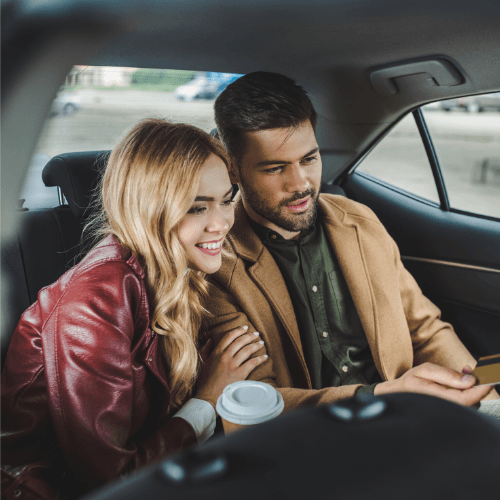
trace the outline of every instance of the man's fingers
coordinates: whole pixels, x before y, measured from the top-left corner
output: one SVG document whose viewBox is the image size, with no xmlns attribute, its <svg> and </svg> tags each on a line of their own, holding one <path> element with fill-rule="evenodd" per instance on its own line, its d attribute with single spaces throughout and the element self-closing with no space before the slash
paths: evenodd
<svg viewBox="0 0 500 500">
<path fill-rule="evenodd" d="M 461 373 L 453 369 L 436 365 L 429 363 L 424 363 L 414 369 L 414 373 L 417 377 L 431 381 L 446 387 L 463 390 L 471 387 L 477 382 L 473 375 Z"/>
</svg>

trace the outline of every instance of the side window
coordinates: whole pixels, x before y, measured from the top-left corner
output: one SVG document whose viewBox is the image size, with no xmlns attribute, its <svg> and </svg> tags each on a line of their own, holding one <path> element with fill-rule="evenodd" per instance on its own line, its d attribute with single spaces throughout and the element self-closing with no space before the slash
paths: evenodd
<svg viewBox="0 0 500 500">
<path fill-rule="evenodd" d="M 374 148 L 356 169 L 367 173 L 383 181 L 428 200 L 439 203 L 439 197 L 430 165 L 418 128 L 411 114 L 403 118 Z"/>
<path fill-rule="evenodd" d="M 424 106 L 422 110 L 437 156 L 444 180 L 451 209 L 500 218 L 500 92 L 441 101 L 429 107 Z"/>
</svg>

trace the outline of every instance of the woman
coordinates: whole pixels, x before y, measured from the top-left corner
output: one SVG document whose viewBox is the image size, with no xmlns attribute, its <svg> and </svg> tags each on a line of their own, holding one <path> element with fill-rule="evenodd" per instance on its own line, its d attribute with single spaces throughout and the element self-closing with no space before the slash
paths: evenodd
<svg viewBox="0 0 500 500">
<path fill-rule="evenodd" d="M 39 292 L 38 300 L 23 315 L 12 338 L 2 378 L 2 498 L 18 498 L 33 492 L 33 498 L 73 498 L 96 486 L 159 459 L 172 452 L 206 439 L 214 430 L 216 401 L 226 384 L 245 379 L 256 366 L 264 361 L 265 356 L 249 357 L 262 347 L 258 334 L 241 328 L 230 332 L 210 355 L 207 345 L 203 350 L 206 363 L 199 362 L 198 333 L 204 311 L 200 301 L 208 293 L 204 275 L 218 270 L 221 264 L 221 243 L 233 223 L 232 190 L 227 171 L 228 158 L 218 141 L 195 127 L 158 120 L 146 120 L 135 127 L 112 152 L 101 184 L 101 213 L 95 220 L 102 242 L 55 283 Z"/>
</svg>

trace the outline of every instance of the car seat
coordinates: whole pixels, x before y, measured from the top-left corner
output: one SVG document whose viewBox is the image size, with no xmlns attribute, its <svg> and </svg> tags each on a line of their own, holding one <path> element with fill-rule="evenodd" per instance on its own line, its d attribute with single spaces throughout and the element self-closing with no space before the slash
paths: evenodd
<svg viewBox="0 0 500 500">
<path fill-rule="evenodd" d="M 1 361 L 3 365 L 12 334 L 23 312 L 35 301 L 40 290 L 54 282 L 71 267 L 80 261 L 87 249 L 82 239 L 83 228 L 91 212 L 90 207 L 91 197 L 109 157 L 110 151 L 92 151 L 61 154 L 51 159 L 43 169 L 42 176 L 45 185 L 49 187 L 57 186 L 61 194 L 60 198 L 68 203 L 52 208 L 31 210 L 21 209 L 17 237 L 2 248 L 2 273 L 9 283 L 8 296 L 3 298 L 8 304 L 4 310 L 9 311 L 8 317 L 3 321 Z"/>
</svg>

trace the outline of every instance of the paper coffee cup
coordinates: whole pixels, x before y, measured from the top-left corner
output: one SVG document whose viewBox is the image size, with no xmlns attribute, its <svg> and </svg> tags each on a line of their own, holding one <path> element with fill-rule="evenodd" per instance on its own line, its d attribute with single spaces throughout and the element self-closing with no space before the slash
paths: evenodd
<svg viewBox="0 0 500 500">
<path fill-rule="evenodd" d="M 258 424 L 277 417 L 283 410 L 284 404 L 282 396 L 275 388 L 268 384 L 262 382 L 252 381 L 242 381 L 227 385 L 217 402 L 216 407 L 218 413 L 224 421 L 224 429 L 227 434 L 245 426 Z"/>
</svg>

